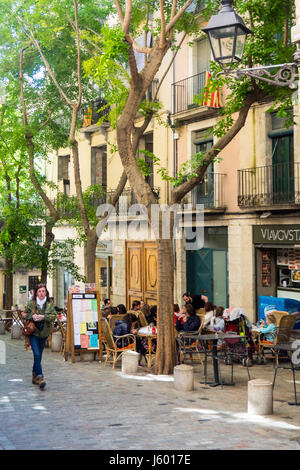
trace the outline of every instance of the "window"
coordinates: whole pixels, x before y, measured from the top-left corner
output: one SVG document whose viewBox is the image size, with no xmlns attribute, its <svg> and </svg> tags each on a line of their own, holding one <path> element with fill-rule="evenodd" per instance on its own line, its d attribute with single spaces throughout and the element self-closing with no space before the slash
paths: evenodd
<svg viewBox="0 0 300 470">
<path fill-rule="evenodd" d="M 69 173 L 70 159 L 70 155 L 67 155 L 63 156 L 58 156 L 58 181 L 65 180 L 69 180 Z"/>
<path fill-rule="evenodd" d="M 93 147 L 91 155 L 91 185 L 97 184 L 101 184 L 105 189 L 107 184 L 107 146 L 102 146 L 100 147 Z"/>
<path fill-rule="evenodd" d="M 193 204 L 203 204 L 207 207 L 213 206 L 214 198 L 214 185 L 213 166 L 212 162 L 208 167 L 202 182 L 199 183 L 194 189 L 192 194 L 192 198 Z M 212 147 L 213 143 L 213 139 L 209 135 L 209 129 L 193 132 L 193 144 L 195 153 L 202 152 L 206 152 Z"/>
<path fill-rule="evenodd" d="M 41 282 L 41 277 L 39 276 L 29 276 L 28 279 L 28 291 L 29 291 L 36 288 L 35 287 Z"/>
<path fill-rule="evenodd" d="M 272 142 L 272 180 L 273 192 L 272 190 L 273 203 L 277 204 L 286 203 L 294 203 L 294 198 L 295 185 L 294 176 L 294 152 L 293 131 L 293 127 L 286 128 L 286 118 L 281 118 L 277 117 L 276 113 L 272 113 L 271 116 L 272 131 L 268 135 Z"/>
</svg>

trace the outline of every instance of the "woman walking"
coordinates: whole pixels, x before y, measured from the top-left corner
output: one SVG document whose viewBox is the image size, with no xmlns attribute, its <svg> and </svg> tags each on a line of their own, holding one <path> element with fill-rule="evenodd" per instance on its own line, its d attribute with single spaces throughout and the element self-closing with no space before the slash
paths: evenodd
<svg viewBox="0 0 300 470">
<path fill-rule="evenodd" d="M 41 363 L 43 352 L 48 335 L 49 336 L 51 328 L 51 324 L 56 318 L 56 312 L 53 304 L 50 300 L 48 291 L 45 284 L 40 284 L 36 286 L 32 300 L 29 300 L 26 306 L 23 316 L 25 320 L 33 320 L 36 327 L 34 331 L 29 337 L 30 344 L 33 352 L 33 358 L 34 358 L 32 374 L 32 383 L 38 385 L 42 391 L 46 385 L 43 375 Z"/>
</svg>

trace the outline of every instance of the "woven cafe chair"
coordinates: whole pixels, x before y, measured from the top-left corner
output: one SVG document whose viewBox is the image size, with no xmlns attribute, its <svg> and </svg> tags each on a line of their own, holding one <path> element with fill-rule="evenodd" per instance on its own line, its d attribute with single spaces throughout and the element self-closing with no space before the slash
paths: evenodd
<svg viewBox="0 0 300 470">
<path fill-rule="evenodd" d="M 258 363 L 265 363 L 265 353 L 268 352 L 272 354 L 272 357 L 276 357 L 276 361 L 278 361 L 278 354 L 275 354 L 275 351 L 273 347 L 275 344 L 284 343 L 289 343 L 290 339 L 294 326 L 299 315 L 298 313 L 293 313 L 295 314 L 290 314 L 282 315 L 279 320 L 279 323 L 277 327 L 276 335 L 274 335 L 274 341 L 267 341 L 258 337 Z"/>
<path fill-rule="evenodd" d="M 136 351 L 136 344 L 135 335 L 129 334 L 121 336 L 114 338 L 113 334 L 108 322 L 103 318 L 100 319 L 101 326 L 101 330 L 103 338 L 102 340 L 105 345 L 106 357 L 105 361 L 104 366 L 109 363 L 113 365 L 113 369 L 116 363 L 121 357 L 123 352 L 130 350 Z M 121 347 L 116 344 L 121 340 Z"/>
</svg>

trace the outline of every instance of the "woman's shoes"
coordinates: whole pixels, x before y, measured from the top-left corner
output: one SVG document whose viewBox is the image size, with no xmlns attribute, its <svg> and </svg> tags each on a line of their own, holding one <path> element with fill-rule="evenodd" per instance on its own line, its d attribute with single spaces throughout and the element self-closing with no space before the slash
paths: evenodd
<svg viewBox="0 0 300 470">
<path fill-rule="evenodd" d="M 46 385 L 46 383 L 42 375 L 36 377 L 34 376 L 33 375 L 32 382 L 33 383 L 39 386 L 39 387 L 42 391 L 45 387 Z"/>
</svg>

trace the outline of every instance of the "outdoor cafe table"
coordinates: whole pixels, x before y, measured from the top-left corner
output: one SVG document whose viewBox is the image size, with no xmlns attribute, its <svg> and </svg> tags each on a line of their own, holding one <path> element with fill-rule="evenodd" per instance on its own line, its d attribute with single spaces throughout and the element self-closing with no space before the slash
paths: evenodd
<svg viewBox="0 0 300 470">
<path fill-rule="evenodd" d="M 219 372 L 219 368 L 218 351 L 217 346 L 218 340 L 234 339 L 238 339 L 240 340 L 245 339 L 245 335 L 239 335 L 230 333 L 226 333 L 218 332 L 219 333 L 208 334 L 192 335 L 188 338 L 197 339 L 201 342 L 205 342 L 210 341 L 212 342 L 212 356 L 213 360 L 214 378 L 214 382 L 209 385 L 213 387 L 221 385 L 226 385 L 220 381 Z M 232 381 L 229 385 L 233 385 Z M 205 351 L 206 353 L 206 346 Z"/>
<path fill-rule="evenodd" d="M 296 384 L 295 375 L 295 370 L 299 370 L 300 364 L 300 357 L 293 360 L 293 354 L 299 349 L 298 355 L 300 356 L 300 352 L 299 341 L 297 346 L 296 342 L 281 343 L 277 343 L 271 348 L 274 350 L 276 357 L 275 368 L 273 382 L 273 389 L 274 387 L 278 369 L 285 369 L 292 370 L 293 378 L 293 382 L 295 401 L 293 402 L 291 401 L 287 403 L 290 405 L 294 405 L 299 406 L 300 404 L 297 400 Z M 289 363 L 290 361 L 290 366 L 279 366 L 279 355 L 280 351 L 284 351 L 288 353 Z M 299 359 L 299 363 L 297 363 Z"/>
<path fill-rule="evenodd" d="M 148 353 L 145 355 L 147 359 L 147 367 L 150 368 L 151 368 L 153 356 L 154 357 L 156 352 L 152 353 L 152 340 L 157 339 L 157 335 L 155 334 L 138 333 L 136 336 L 140 337 L 141 339 L 143 338 L 147 338 L 148 342 Z"/>
</svg>

